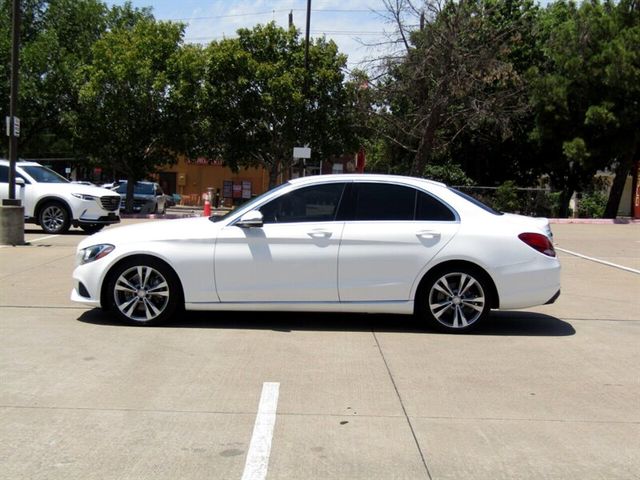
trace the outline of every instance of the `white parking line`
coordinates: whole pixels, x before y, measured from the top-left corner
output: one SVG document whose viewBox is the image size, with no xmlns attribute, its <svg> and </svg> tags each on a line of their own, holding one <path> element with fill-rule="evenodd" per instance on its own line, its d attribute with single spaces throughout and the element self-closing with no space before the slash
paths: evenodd
<svg viewBox="0 0 640 480">
<path fill-rule="evenodd" d="M 42 237 L 31 240 L 29 241 L 31 242 L 35 242 L 45 240 L 52 238 L 58 237 L 60 235 L 51 235 L 43 237 Z"/>
<path fill-rule="evenodd" d="M 565 253 L 578 257 L 592 261 L 598 263 L 616 268 L 633 273 L 640 274 L 640 270 L 635 269 L 613 263 L 603 260 L 592 257 L 587 256 L 579 253 L 564 249 L 563 248 L 555 247 L 557 251 L 558 250 Z"/>
<path fill-rule="evenodd" d="M 252 437 L 246 459 L 242 480 L 263 480 L 266 478 L 273 434 L 276 418 L 276 414 L 279 392 L 279 383 L 275 382 L 264 382 L 263 387 Z"/>
<path fill-rule="evenodd" d="M 26 240 L 25 238 L 25 243 L 28 243 L 40 241 L 52 238 L 59 236 L 60 235 L 51 235 L 43 237 L 31 240 Z M 5 248 L 13 245 L 0 245 L 0 248 Z"/>
</svg>

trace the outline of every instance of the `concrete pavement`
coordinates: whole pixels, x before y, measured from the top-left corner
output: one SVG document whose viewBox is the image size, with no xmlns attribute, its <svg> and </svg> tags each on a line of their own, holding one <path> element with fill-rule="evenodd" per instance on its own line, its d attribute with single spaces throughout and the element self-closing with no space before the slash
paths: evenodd
<svg viewBox="0 0 640 480">
<path fill-rule="evenodd" d="M 154 328 L 125 327 L 114 322 L 101 311 L 84 309 L 68 301 L 76 245 L 84 236 L 80 232 L 51 238 L 36 229 L 25 232 L 29 246 L 0 248 L 0 337 L 0 479 L 242 479 L 263 382 L 279 382 L 280 390 L 267 479 L 442 479 L 581 478 L 634 479 L 640 470 L 640 376 L 638 370 L 640 335 L 640 275 L 561 252 L 564 292 L 556 304 L 523 311 L 498 312 L 476 335 L 446 335 L 432 332 L 408 317 L 396 316 L 223 313 L 188 313 L 170 325 Z M 640 258 L 640 225 L 553 225 L 558 247 L 636 269 Z"/>
</svg>

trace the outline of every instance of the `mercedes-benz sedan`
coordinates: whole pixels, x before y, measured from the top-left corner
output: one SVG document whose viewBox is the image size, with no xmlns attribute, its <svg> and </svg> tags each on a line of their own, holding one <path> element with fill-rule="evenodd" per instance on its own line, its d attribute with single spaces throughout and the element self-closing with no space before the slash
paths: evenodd
<svg viewBox="0 0 640 480">
<path fill-rule="evenodd" d="M 163 322 L 181 310 L 256 310 L 414 314 L 444 331 L 459 332 L 470 330 L 482 322 L 492 309 L 516 309 L 554 302 L 560 292 L 560 264 L 554 252 L 548 220 L 499 213 L 447 185 L 419 178 L 379 175 L 327 175 L 291 180 L 221 218 L 207 217 L 160 221 L 110 229 L 87 238 L 79 244 L 71 300 L 108 310 L 127 323 L 145 325 Z"/>
</svg>

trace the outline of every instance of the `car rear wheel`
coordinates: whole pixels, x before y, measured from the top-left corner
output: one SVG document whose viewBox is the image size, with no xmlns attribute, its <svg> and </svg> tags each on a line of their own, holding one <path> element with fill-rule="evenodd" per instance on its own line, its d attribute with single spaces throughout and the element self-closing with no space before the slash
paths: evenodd
<svg viewBox="0 0 640 480">
<path fill-rule="evenodd" d="M 49 202 L 41 208 L 38 218 L 40 226 L 46 233 L 53 234 L 61 234 L 67 232 L 70 227 L 70 217 L 67 209 L 61 202 Z"/>
<path fill-rule="evenodd" d="M 425 280 L 420 298 L 419 310 L 429 323 L 439 329 L 447 332 L 456 333 L 468 331 L 474 329 L 489 315 L 491 302 L 491 292 L 486 275 L 475 269 L 464 267 L 455 267 L 448 270 L 441 270 L 432 274 Z"/>
<path fill-rule="evenodd" d="M 107 287 L 109 304 L 110 309 L 125 323 L 137 325 L 149 325 L 161 323 L 172 317 L 176 310 L 182 303 L 182 295 L 177 276 L 167 265 L 160 261 L 149 257 L 137 257 L 119 264 L 112 273 Z"/>
</svg>

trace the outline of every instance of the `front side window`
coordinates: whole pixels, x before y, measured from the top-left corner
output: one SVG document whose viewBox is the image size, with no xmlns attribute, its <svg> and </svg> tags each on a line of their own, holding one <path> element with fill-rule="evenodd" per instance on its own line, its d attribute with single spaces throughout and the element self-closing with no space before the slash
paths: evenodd
<svg viewBox="0 0 640 480">
<path fill-rule="evenodd" d="M 276 223 L 321 222 L 334 220 L 344 188 L 345 183 L 332 183 L 301 188 L 278 197 L 260 208 L 265 224 Z"/>
</svg>

